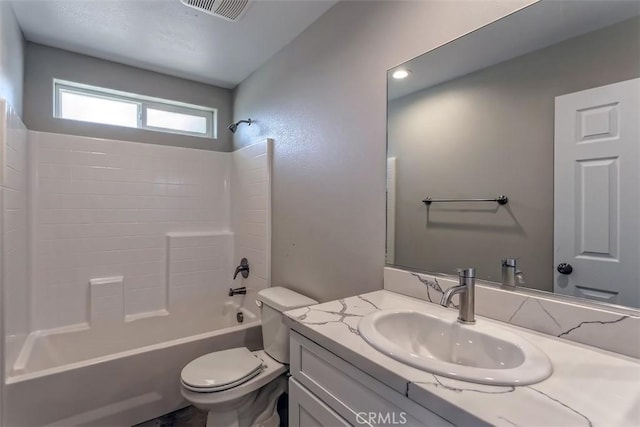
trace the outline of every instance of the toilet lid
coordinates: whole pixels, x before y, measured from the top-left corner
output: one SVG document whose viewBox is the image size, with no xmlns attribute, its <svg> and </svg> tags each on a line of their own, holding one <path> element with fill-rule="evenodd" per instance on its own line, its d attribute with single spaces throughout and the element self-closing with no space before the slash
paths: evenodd
<svg viewBox="0 0 640 427">
<path fill-rule="evenodd" d="M 194 360 L 185 366 L 181 373 L 181 379 L 183 383 L 190 388 L 211 390 L 228 388 L 233 385 L 237 385 L 243 383 L 258 374 L 262 368 L 262 361 L 256 357 L 246 348 L 242 347 L 211 353 L 200 357 Z"/>
</svg>

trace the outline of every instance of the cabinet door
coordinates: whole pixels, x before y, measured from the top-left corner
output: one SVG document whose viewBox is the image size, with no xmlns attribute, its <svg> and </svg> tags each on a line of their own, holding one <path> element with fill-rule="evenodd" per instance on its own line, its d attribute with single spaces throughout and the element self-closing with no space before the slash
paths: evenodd
<svg viewBox="0 0 640 427">
<path fill-rule="evenodd" d="M 301 385 L 295 379 L 289 378 L 289 427 L 336 427 L 343 426 L 348 427 L 349 425 L 346 421 Z"/>
<path fill-rule="evenodd" d="M 442 427 L 453 427 L 453 425 L 435 413 L 421 406 L 394 390 L 300 334 L 292 331 L 290 337 L 291 360 L 290 371 L 295 380 L 351 425 L 374 426 L 392 426 L 396 425 Z"/>
</svg>

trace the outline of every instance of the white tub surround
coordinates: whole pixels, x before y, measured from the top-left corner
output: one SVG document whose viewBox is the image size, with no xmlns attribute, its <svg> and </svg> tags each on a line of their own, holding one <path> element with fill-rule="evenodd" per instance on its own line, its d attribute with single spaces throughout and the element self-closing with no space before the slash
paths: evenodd
<svg viewBox="0 0 640 427">
<path fill-rule="evenodd" d="M 187 233 L 167 233 L 167 300 L 165 308 L 167 314 L 176 307 L 205 299 L 212 300 L 224 296 L 231 285 L 231 279 L 234 266 L 234 234 L 230 232 L 191 232 Z"/>
<path fill-rule="evenodd" d="M 4 100 L 0 98 L 0 269 L 0 280 L 2 287 L 3 318 L 0 325 L 3 323 L 5 358 L 4 362 L 8 370 L 29 332 L 30 324 L 29 291 L 28 227 L 29 215 L 28 196 L 29 166 L 28 131 L 13 108 Z"/>
<path fill-rule="evenodd" d="M 30 223 L 31 257 L 30 330 L 34 331 L 99 324 L 106 320 L 130 320 L 169 313 L 172 306 L 209 297 L 217 292 L 244 285 L 258 292 L 269 284 L 271 140 L 263 140 L 232 153 L 225 153 L 156 145 L 28 131 L 30 152 L 27 158 L 31 175 L 29 193 L 32 214 Z M 249 259 L 251 274 L 248 279 L 232 281 L 233 270 L 243 256 Z M 120 284 L 106 285 L 103 278 L 121 277 Z"/>
<path fill-rule="evenodd" d="M 640 312 L 634 309 L 612 308 L 567 297 L 557 296 L 525 289 L 506 290 L 482 281 L 476 281 L 476 314 L 567 340 L 600 348 L 640 359 Z M 384 289 L 438 304 L 444 291 L 453 286 L 459 285 L 457 277 L 418 273 L 386 266 L 384 270 Z"/>
<path fill-rule="evenodd" d="M 174 232 L 230 232 L 231 206 L 229 188 L 232 154 L 165 146 L 29 131 L 30 165 L 32 173 L 30 193 L 33 216 L 31 235 L 33 276 L 32 283 L 32 330 L 42 330 L 90 322 L 91 308 L 87 307 L 90 280 L 123 275 L 124 316 L 134 316 L 166 310 L 168 291 L 166 234 Z M 227 283 L 219 283 L 219 289 L 229 288 Z M 195 263 L 199 257 L 191 257 Z"/>
<path fill-rule="evenodd" d="M 237 150 L 232 153 L 231 185 L 231 227 L 235 234 L 234 261 L 233 269 L 244 256 L 248 259 L 250 266 L 250 274 L 247 279 L 239 275 L 233 283 L 233 287 L 245 286 L 258 291 L 269 286 L 270 282 L 271 250 L 271 185 L 273 150 L 273 140 L 267 139 Z"/>
<path fill-rule="evenodd" d="M 123 276 L 109 277 L 89 280 L 90 288 L 89 292 L 90 296 L 89 306 L 90 318 L 90 324 L 95 325 L 104 322 L 121 320 L 124 316 Z"/>
<path fill-rule="evenodd" d="M 487 386 L 447 378 L 419 370 L 399 362 L 379 352 L 365 342 L 358 332 L 358 323 L 363 316 L 384 309 L 411 309 L 446 317 L 455 317 L 458 310 L 438 306 L 386 290 L 382 290 L 287 312 L 286 322 L 293 329 L 404 396 L 455 425 L 478 426 L 488 425 L 505 426 L 630 426 L 640 424 L 640 415 L 637 410 L 640 404 L 640 363 L 634 359 L 537 333 L 514 326 L 481 317 L 477 318 L 478 323 L 485 322 L 497 325 L 523 337 L 544 351 L 551 360 L 554 372 L 547 380 L 528 386 Z"/>
</svg>

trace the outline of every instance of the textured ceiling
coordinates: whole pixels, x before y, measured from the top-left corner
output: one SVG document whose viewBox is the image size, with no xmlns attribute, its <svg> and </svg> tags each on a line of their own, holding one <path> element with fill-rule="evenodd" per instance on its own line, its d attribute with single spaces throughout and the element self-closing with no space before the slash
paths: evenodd
<svg viewBox="0 0 640 427">
<path fill-rule="evenodd" d="M 146 69 L 229 88 L 234 87 L 292 40 L 334 4 L 336 0 L 257 0 L 252 3 L 243 18 L 237 22 L 229 22 L 184 6 L 177 0 L 47 0 L 43 1 L 17 0 L 13 4 L 16 16 L 26 39 L 38 43 Z"/>
</svg>

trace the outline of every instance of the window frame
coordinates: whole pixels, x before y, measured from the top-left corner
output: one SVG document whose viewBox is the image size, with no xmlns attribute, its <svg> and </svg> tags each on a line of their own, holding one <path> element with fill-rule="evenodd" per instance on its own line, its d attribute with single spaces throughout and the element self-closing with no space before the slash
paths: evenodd
<svg viewBox="0 0 640 427">
<path fill-rule="evenodd" d="M 60 93 L 64 92 L 109 100 L 131 103 L 137 105 L 137 127 L 106 124 L 97 122 L 83 121 L 87 123 L 92 123 L 101 125 L 114 126 L 130 129 L 139 129 L 165 133 L 207 138 L 217 139 L 217 109 L 191 104 L 125 92 L 89 85 L 53 78 L 53 117 L 59 119 L 76 121 L 61 116 L 61 100 Z M 147 125 L 147 112 L 149 108 L 166 112 L 183 114 L 206 118 L 206 133 L 193 132 Z"/>
</svg>

